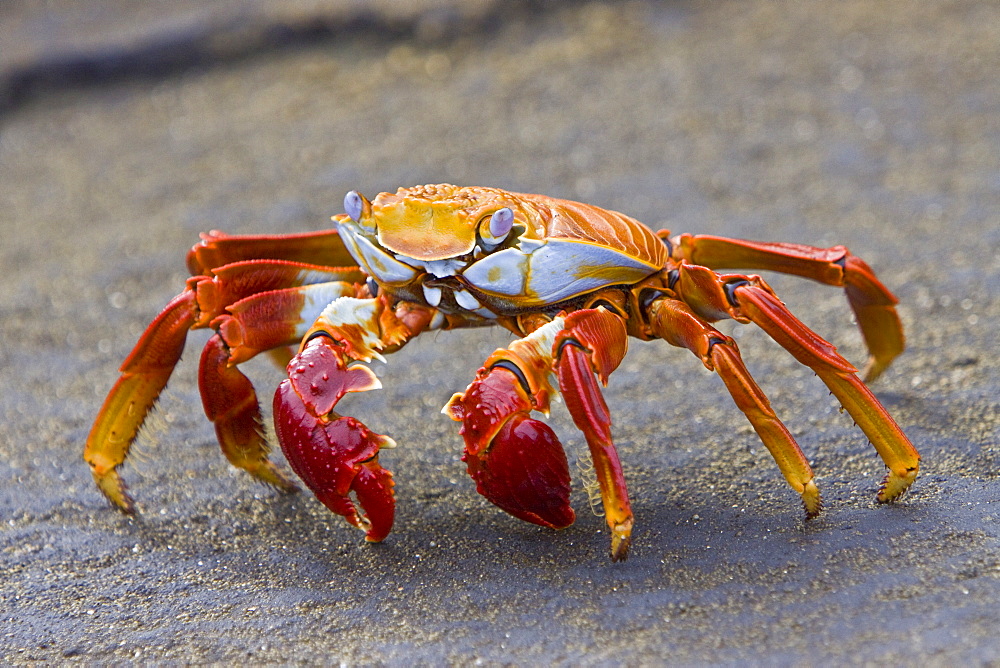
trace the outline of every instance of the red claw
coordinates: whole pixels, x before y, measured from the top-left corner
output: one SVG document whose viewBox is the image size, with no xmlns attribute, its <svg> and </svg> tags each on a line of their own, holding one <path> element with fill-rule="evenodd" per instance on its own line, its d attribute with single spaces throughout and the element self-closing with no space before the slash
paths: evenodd
<svg viewBox="0 0 1000 668">
<path fill-rule="evenodd" d="M 551 528 L 565 528 L 574 522 L 576 516 L 569 504 L 570 490 L 570 475 L 566 455 L 556 435 L 547 424 L 529 417 L 532 404 L 513 373 L 501 367 L 495 367 L 475 381 L 464 394 L 455 395 L 446 409 L 450 416 L 463 422 L 462 432 L 466 445 L 463 457 L 470 475 L 477 483 L 477 491 L 494 504 L 519 519 Z"/>
<path fill-rule="evenodd" d="M 395 446 L 392 439 L 373 432 L 355 418 L 339 416 L 332 408 L 345 393 L 377 388 L 378 382 L 368 369 L 362 366 L 347 367 L 330 338 L 320 337 L 310 342 L 302 352 L 294 357 L 288 367 L 290 378 L 280 384 L 274 399 L 274 420 L 280 445 L 291 467 L 318 499 L 332 511 L 346 518 L 349 523 L 365 530 L 367 541 L 379 542 L 391 532 L 394 516 L 393 474 L 378 464 L 379 448 Z"/>
</svg>

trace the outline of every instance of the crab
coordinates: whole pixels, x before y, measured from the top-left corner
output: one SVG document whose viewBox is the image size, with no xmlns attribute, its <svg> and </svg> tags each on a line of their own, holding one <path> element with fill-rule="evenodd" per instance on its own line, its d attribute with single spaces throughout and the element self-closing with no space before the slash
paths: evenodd
<svg viewBox="0 0 1000 668">
<path fill-rule="evenodd" d="M 747 369 L 734 340 L 710 324 L 723 319 L 755 324 L 822 380 L 870 441 L 889 470 L 877 495 L 878 502 L 896 501 L 917 477 L 920 457 L 904 433 L 867 387 L 905 347 L 894 296 L 865 263 L 842 246 L 822 248 L 786 243 L 766 243 L 653 230 L 626 215 L 583 203 L 492 188 L 441 184 L 404 188 L 369 199 L 351 190 L 331 230 L 293 235 L 231 236 L 215 231 L 204 234 L 186 257 L 192 278 L 141 335 L 95 420 L 83 453 L 100 491 L 127 515 L 137 511 L 118 470 L 180 358 L 189 329 L 214 329 L 201 355 L 198 378 L 204 409 L 227 459 L 257 479 L 287 493 L 299 487 L 270 460 L 256 390 L 237 365 L 267 350 L 288 365 L 273 399 L 273 421 L 281 449 L 294 472 L 326 507 L 363 531 L 368 541 L 382 541 L 392 529 L 395 504 L 392 474 L 380 464 L 381 451 L 396 443 L 335 409 L 344 395 L 382 387 L 368 364 L 396 351 L 421 332 L 485 326 L 502 326 L 517 338 L 489 356 L 465 391 L 453 395 L 442 411 L 462 424 L 463 460 L 480 493 L 501 509 L 527 522 L 558 529 L 574 523 L 567 456 L 552 427 L 532 415 L 546 413 L 559 395 L 590 450 L 610 537 L 610 557 L 617 561 L 628 557 L 634 518 L 601 387 L 625 356 L 629 338 L 659 339 L 692 352 L 708 370 L 715 371 L 801 500 L 808 519 L 821 513 L 821 496 L 809 462 Z M 725 269 L 773 270 L 844 288 L 870 355 L 861 380 L 857 369 L 787 309 L 761 276 L 718 272 Z"/>
</svg>

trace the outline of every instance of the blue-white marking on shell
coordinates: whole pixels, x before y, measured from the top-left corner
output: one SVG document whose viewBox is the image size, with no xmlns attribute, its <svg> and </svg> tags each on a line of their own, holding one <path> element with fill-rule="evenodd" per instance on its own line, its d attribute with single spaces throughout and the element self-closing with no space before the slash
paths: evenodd
<svg viewBox="0 0 1000 668">
<path fill-rule="evenodd" d="M 410 282 L 417 276 L 417 270 L 395 259 L 382 250 L 378 248 L 369 240 L 355 230 L 353 226 L 343 222 L 337 224 L 340 235 L 352 256 L 380 283 L 391 284 L 398 284 Z"/>
<path fill-rule="evenodd" d="M 474 263 L 463 272 L 463 277 L 476 287 L 487 293 L 514 296 L 522 294 L 524 290 L 528 257 L 521 250 L 514 248 L 509 248 L 489 255 Z"/>
<path fill-rule="evenodd" d="M 612 284 L 625 284 L 638 281 L 650 274 L 649 265 L 613 249 L 594 244 L 562 239 L 550 239 L 534 246 L 527 253 L 522 249 L 508 249 L 492 254 L 473 264 L 462 274 L 474 287 L 488 294 L 527 298 L 523 305 L 553 303 Z M 609 280 L 607 267 L 616 267 L 615 281 Z M 588 275 L 588 267 L 594 267 L 593 275 Z"/>
<path fill-rule="evenodd" d="M 397 254 L 396 258 L 410 266 L 422 268 L 435 277 L 441 278 L 453 276 L 460 272 L 466 266 L 466 262 L 452 258 L 440 260 L 420 260 Z"/>
<path fill-rule="evenodd" d="M 475 297 L 465 290 L 455 290 L 453 293 L 456 303 L 461 307 L 467 310 L 475 311 L 483 306 Z"/>
<path fill-rule="evenodd" d="M 589 243 L 551 238 L 546 244 L 530 255 L 526 293 L 541 303 L 553 303 L 612 284 L 626 284 L 640 281 L 651 273 L 648 264 L 613 249 Z M 608 278 L 609 267 L 615 267 L 614 280 Z M 594 275 L 588 275 L 589 268 L 593 268 Z"/>
</svg>

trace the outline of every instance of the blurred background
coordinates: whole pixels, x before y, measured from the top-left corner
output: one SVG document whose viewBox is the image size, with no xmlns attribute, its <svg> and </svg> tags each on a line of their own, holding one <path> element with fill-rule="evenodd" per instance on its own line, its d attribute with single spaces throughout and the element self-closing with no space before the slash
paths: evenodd
<svg viewBox="0 0 1000 668">
<path fill-rule="evenodd" d="M 0 658 L 6 662 L 132 662 L 607 664 L 987 663 L 1000 660 L 995 631 L 1000 595 L 1000 416 L 997 320 L 1000 312 L 1000 4 L 986 0 L 805 3 L 785 0 L 639 2 L 384 0 L 163 2 L 5 0 L 0 6 L 0 562 Z M 589 513 L 582 439 L 561 409 L 552 415 L 575 470 L 576 525 L 558 533 L 519 523 L 479 498 L 465 472 L 456 425 L 438 412 L 453 392 L 466 386 L 486 355 L 509 339 L 500 332 L 439 333 L 420 338 L 376 370 L 386 389 L 346 400 L 344 408 L 401 444 L 382 461 L 396 473 L 398 509 L 395 533 L 373 546 L 306 494 L 283 498 L 228 467 L 201 412 L 194 380 L 197 352 L 208 334 L 195 331 L 156 417 L 123 470 L 142 512 L 135 520 L 118 515 L 99 495 L 80 456 L 90 424 L 138 334 L 185 282 L 184 255 L 203 230 L 278 234 L 325 228 L 351 188 L 367 194 L 436 181 L 483 185 L 577 199 L 630 214 L 657 229 L 852 248 L 899 297 L 909 348 L 873 389 L 924 455 L 922 476 L 902 504 L 876 506 L 882 463 L 820 382 L 756 330 L 722 324 L 814 465 L 826 504 L 826 514 L 805 526 L 798 500 L 717 379 L 685 351 L 637 341 L 606 392 L 638 522 L 631 560 L 611 565 L 602 519 Z M 866 354 L 840 291 L 784 276 L 767 276 L 787 305 L 858 366 Z M 283 373 L 260 359 L 245 365 L 265 403 Z"/>
</svg>

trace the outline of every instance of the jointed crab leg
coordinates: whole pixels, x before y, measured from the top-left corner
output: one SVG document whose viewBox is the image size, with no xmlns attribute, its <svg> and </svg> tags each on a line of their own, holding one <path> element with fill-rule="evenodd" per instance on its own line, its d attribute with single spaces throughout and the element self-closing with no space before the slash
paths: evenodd
<svg viewBox="0 0 1000 668">
<path fill-rule="evenodd" d="M 601 308 L 578 311 L 566 316 L 563 331 L 557 335 L 555 343 L 556 369 L 562 395 L 575 424 L 584 434 L 590 450 L 600 488 L 607 524 L 611 533 L 611 557 L 613 561 L 626 560 L 630 546 L 633 517 L 623 472 L 611 434 L 611 417 L 595 377 L 606 385 L 610 374 L 618 367 L 627 349 L 627 333 L 622 319 L 609 311 Z"/>
<path fill-rule="evenodd" d="M 249 296 L 227 306 L 225 312 L 211 320 L 210 326 L 220 333 L 230 350 L 229 365 L 235 365 L 247 361 L 261 352 L 299 343 L 315 320 L 329 303 L 340 297 L 353 297 L 365 294 L 366 288 L 348 281 L 330 280 L 331 281 L 263 292 Z"/>
<path fill-rule="evenodd" d="M 135 512 L 134 504 L 116 470 L 124 460 L 146 416 L 166 384 L 182 352 L 188 331 L 196 321 L 195 292 L 188 291 L 176 296 L 150 324 L 131 353 L 122 364 L 120 377 L 109 393 L 97 417 L 86 442 L 84 458 L 89 464 L 96 483 L 104 495 L 125 513 L 131 514 Z"/>
<path fill-rule="evenodd" d="M 791 434 L 772 409 L 767 398 L 746 369 L 735 342 L 698 317 L 684 302 L 670 298 L 661 298 L 652 303 L 649 314 L 651 327 L 655 335 L 674 345 L 687 348 L 701 359 L 706 368 L 717 372 L 725 384 L 738 407 L 742 410 L 778 465 L 789 485 L 800 494 L 808 517 L 815 517 L 821 512 L 821 498 L 809 463 Z"/>
<path fill-rule="evenodd" d="M 813 369 L 867 436 L 889 469 L 882 488 L 877 497 L 880 502 L 891 502 L 900 496 L 917 478 L 920 457 L 904 433 L 863 382 L 850 370 L 828 361 L 829 353 L 811 348 L 809 335 L 816 336 L 789 312 L 773 294 L 759 286 L 745 283 L 732 290 L 742 314 L 763 329 L 799 361 Z"/>
<path fill-rule="evenodd" d="M 919 455 L 903 432 L 866 386 L 855 375 L 856 369 L 837 353 L 836 348 L 820 337 L 795 317 L 777 298 L 763 280 L 756 276 L 732 275 L 718 275 L 704 267 L 681 264 L 676 288 L 683 299 L 702 317 L 713 319 L 731 317 L 741 322 L 753 322 L 759 326 L 801 363 L 816 372 L 867 436 L 889 469 L 885 482 L 878 495 L 879 502 L 890 502 L 900 496 L 915 480 L 919 467 Z"/>
<path fill-rule="evenodd" d="M 146 329 L 121 368 L 121 376 L 109 393 L 88 437 L 84 454 L 99 488 L 123 512 L 134 514 L 134 504 L 116 470 L 124 461 L 146 417 L 162 391 L 182 353 L 188 330 L 212 325 L 228 332 L 233 348 L 244 342 L 235 340 L 237 334 L 251 333 L 250 340 L 260 345 L 281 345 L 293 342 L 305 331 L 298 323 L 305 309 L 309 322 L 309 306 L 318 301 L 309 294 L 360 289 L 350 283 L 329 283 L 324 287 L 315 283 L 338 278 L 354 279 L 360 275 L 356 268 L 336 269 L 286 261 L 259 260 L 236 263 L 218 268 L 215 276 L 197 276 L 189 279 L 187 290 L 174 298 Z M 251 433 L 256 427 L 255 417 L 245 417 L 251 422 L 238 427 L 232 425 L 246 412 L 236 412 L 234 406 L 247 402 L 245 392 L 239 392 L 231 397 L 205 386 L 218 382 L 243 384 L 235 375 L 243 376 L 237 370 L 223 371 L 218 358 L 222 354 L 214 338 L 203 358 L 201 381 L 203 401 L 210 418 L 234 423 L 223 430 L 230 435 Z M 247 455 L 230 457 L 231 461 L 257 461 L 262 455 L 259 446 L 223 440 L 220 432 L 220 441 L 227 456 L 241 448 L 249 448 Z M 292 483 L 278 481 L 258 465 L 251 465 L 247 470 L 263 472 L 261 479 L 285 489 L 293 488 Z M 234 314 L 226 314 L 227 307 L 240 298 L 243 304 Z M 257 351 L 244 347 L 239 361 L 249 358 Z M 226 366 L 236 362 L 227 358 Z"/>
<path fill-rule="evenodd" d="M 243 261 L 270 259 L 340 268 L 357 267 L 357 263 L 349 253 L 336 230 L 284 235 L 231 235 L 216 231 L 201 234 L 201 242 L 192 248 L 187 257 L 187 265 L 192 275 L 212 275 L 216 268 Z"/>
<path fill-rule="evenodd" d="M 902 326 L 895 308 L 898 300 L 877 278 L 869 266 L 841 245 L 826 249 L 799 244 L 754 242 L 704 235 L 681 234 L 673 239 L 676 258 L 713 269 L 748 269 L 771 270 L 804 277 L 829 285 L 844 287 L 851 307 L 870 353 L 863 375 L 865 381 L 870 382 L 878 377 L 904 349 L 905 341 Z"/>
<path fill-rule="evenodd" d="M 199 381 L 205 413 L 209 420 L 213 422 L 221 449 L 232 465 L 246 471 L 259 480 L 287 492 L 297 491 L 298 487 L 280 472 L 268 458 L 270 448 L 261 431 L 261 417 L 259 403 L 252 383 L 238 368 L 230 363 L 231 354 L 221 335 L 215 334 L 204 347 L 199 370 Z"/>
</svg>

